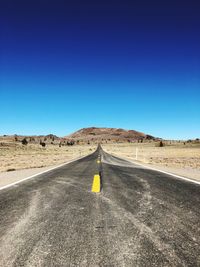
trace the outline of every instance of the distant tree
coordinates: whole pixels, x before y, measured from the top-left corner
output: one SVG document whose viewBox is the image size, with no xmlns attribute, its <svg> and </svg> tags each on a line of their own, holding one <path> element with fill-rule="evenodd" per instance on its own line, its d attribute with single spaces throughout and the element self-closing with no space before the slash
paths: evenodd
<svg viewBox="0 0 200 267">
<path fill-rule="evenodd" d="M 70 146 L 74 145 L 74 141 L 67 141 L 67 145 Z"/>
<path fill-rule="evenodd" d="M 159 147 L 163 147 L 164 145 L 165 144 L 161 141 L 160 140 Z"/>
<path fill-rule="evenodd" d="M 21 141 L 23 145 L 27 145 L 28 143 L 28 142 L 25 137 L 24 139 L 21 140 L 23 141 Z"/>
</svg>

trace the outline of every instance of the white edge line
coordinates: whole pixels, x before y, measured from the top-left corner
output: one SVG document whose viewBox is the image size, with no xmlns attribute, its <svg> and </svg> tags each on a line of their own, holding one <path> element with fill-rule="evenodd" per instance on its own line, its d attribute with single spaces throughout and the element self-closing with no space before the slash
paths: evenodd
<svg viewBox="0 0 200 267">
<path fill-rule="evenodd" d="M 146 166 L 140 163 L 133 161 L 130 160 L 130 159 L 123 157 L 121 157 L 121 159 L 124 159 L 130 162 L 131 163 L 144 167 L 148 169 L 149 169 L 159 172 L 170 175 L 171 176 L 173 176 L 180 179 L 193 183 L 200 185 L 200 181 L 197 181 L 193 179 L 187 178 L 182 176 L 176 175 L 172 173 L 161 170 L 155 168 L 149 167 L 151 166 Z M 115 156 L 120 157 L 115 154 L 113 155 Z"/>
<path fill-rule="evenodd" d="M 22 179 L 13 183 L 0 187 L 0 190 L 2 190 L 10 187 L 14 185 L 18 184 L 22 182 L 30 179 L 45 173 L 49 172 L 53 170 L 61 167 L 65 165 L 69 165 L 68 164 L 76 161 L 85 157 L 89 155 L 89 154 L 84 156 L 68 161 L 57 166 L 49 169 L 42 172 L 37 173 L 28 177 Z"/>
</svg>

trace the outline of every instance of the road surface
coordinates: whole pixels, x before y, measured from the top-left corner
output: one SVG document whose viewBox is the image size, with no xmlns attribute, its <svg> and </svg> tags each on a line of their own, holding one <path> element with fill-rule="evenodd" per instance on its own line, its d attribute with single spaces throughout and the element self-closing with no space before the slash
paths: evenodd
<svg viewBox="0 0 200 267">
<path fill-rule="evenodd" d="M 96 152 L 84 158 L 34 178 L 0 191 L 0 266 L 45 266 L 49 267 L 54 266 L 106 266 L 110 267 L 123 266 L 160 266 L 189 266 L 193 267 L 200 266 L 200 186 L 192 183 L 180 180 L 169 175 L 146 169 L 110 155 L 98 148 Z M 93 177 L 97 172 L 99 168 L 101 169 L 103 187 L 101 193 L 91 193 Z M 101 164 L 96 163 L 99 153 L 101 157 Z"/>
</svg>

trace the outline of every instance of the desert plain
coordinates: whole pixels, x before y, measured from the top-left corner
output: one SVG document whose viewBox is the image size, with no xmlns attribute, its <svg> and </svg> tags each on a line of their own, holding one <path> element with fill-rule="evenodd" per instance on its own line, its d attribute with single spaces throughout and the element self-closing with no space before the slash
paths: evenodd
<svg viewBox="0 0 200 267">
<path fill-rule="evenodd" d="M 53 143 L 50 138 L 44 147 L 38 142 L 30 142 L 24 146 L 20 140 L 16 140 L 15 136 L 2 136 L 0 139 L 0 186 L 37 173 L 59 165 L 68 161 L 82 157 L 94 152 L 97 146 L 97 142 L 77 142 L 73 145 L 67 145 L 67 142 L 60 141 L 60 139 L 54 141 Z M 115 156 L 121 157 L 130 161 L 141 164 L 148 167 L 152 167 L 157 169 L 186 177 L 191 179 L 200 180 L 200 144 L 199 140 L 183 141 L 163 141 L 163 147 L 160 147 L 160 141 L 156 140 L 137 142 L 111 142 L 104 140 L 101 145 L 105 151 Z"/>
</svg>

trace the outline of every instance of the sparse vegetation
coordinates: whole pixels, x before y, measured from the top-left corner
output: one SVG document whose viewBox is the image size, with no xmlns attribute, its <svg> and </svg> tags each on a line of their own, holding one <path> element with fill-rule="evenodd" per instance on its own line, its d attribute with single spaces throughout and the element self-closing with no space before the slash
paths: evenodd
<svg viewBox="0 0 200 267">
<path fill-rule="evenodd" d="M 174 167 L 183 169 L 188 168 L 197 170 L 200 169 L 200 142 L 199 138 L 192 140 L 190 139 L 186 141 L 174 140 L 149 139 L 150 137 L 145 137 L 140 134 L 135 139 L 131 137 L 124 140 L 124 136 L 116 138 L 113 145 L 113 135 L 98 135 L 97 133 L 102 132 L 106 134 L 110 131 L 107 129 L 100 130 L 95 128 L 95 135 L 90 136 L 86 134 L 83 139 L 79 133 L 79 138 L 65 137 L 67 138 L 59 138 L 53 135 L 43 136 L 31 136 L 27 137 L 15 135 L 13 136 L 0 136 L 0 171 L 5 171 L 12 169 L 31 168 L 59 164 L 66 161 L 68 159 L 89 153 L 96 148 L 97 144 L 100 143 L 106 148 L 108 152 L 115 153 L 120 156 L 125 156 L 134 160 L 137 146 L 138 150 L 138 161 L 168 167 Z M 128 133 L 129 137 L 129 131 L 118 130 L 117 132 Z M 44 138 L 46 138 L 46 142 L 43 142 Z M 41 149 L 41 145 L 44 149 Z M 66 145 L 68 149 L 66 151 Z"/>
<path fill-rule="evenodd" d="M 22 145 L 21 140 L 19 142 L 15 142 L 13 137 L 9 139 L 3 140 L 4 137 L 0 137 L 0 172 L 7 172 L 21 169 L 32 168 L 37 168 L 49 166 L 54 166 L 60 164 L 69 160 L 80 156 L 80 150 L 82 156 L 90 153 L 96 149 L 96 146 L 81 145 L 77 145 L 69 146 L 66 150 L 66 146 L 58 147 L 58 145 L 53 145 L 49 143 L 45 148 L 46 149 L 41 149 L 40 143 L 34 144 L 36 143 L 29 143 L 27 147 L 27 145 Z"/>
</svg>

